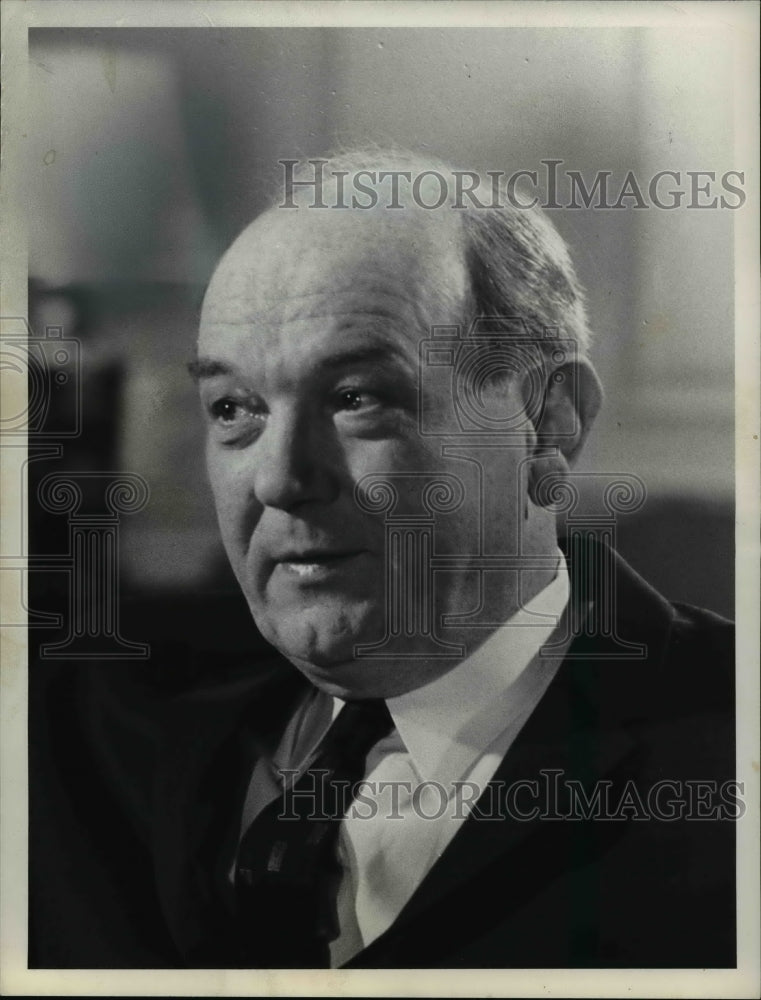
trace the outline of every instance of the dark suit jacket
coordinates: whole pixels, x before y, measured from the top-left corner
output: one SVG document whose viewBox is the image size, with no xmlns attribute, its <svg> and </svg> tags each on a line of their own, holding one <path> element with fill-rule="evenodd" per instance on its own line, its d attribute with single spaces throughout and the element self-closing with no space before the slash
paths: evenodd
<svg viewBox="0 0 761 1000">
<path fill-rule="evenodd" d="M 578 781 L 588 795 L 605 788 L 618 818 L 468 819 L 388 931 L 352 960 L 352 967 L 730 967 L 735 965 L 735 866 L 734 735 L 733 632 L 730 624 L 708 612 L 669 603 L 617 559 L 617 620 L 600 634 L 577 637 L 549 688 L 494 777 L 492 807 L 515 781 L 537 780 L 540 793 L 557 781 L 558 799 L 543 802 L 543 813 L 566 814 L 569 782 Z M 271 651 L 256 662 L 204 655 L 195 664 L 182 648 L 146 663 L 33 664 L 30 679 L 30 967 L 266 967 L 266 956 L 239 955 L 225 876 L 251 766 L 262 747 L 276 740 L 306 681 Z M 670 781 L 660 806 L 680 797 L 705 818 L 649 818 L 647 795 L 659 781 Z M 646 659 L 617 659 L 617 639 L 647 645 Z"/>
</svg>

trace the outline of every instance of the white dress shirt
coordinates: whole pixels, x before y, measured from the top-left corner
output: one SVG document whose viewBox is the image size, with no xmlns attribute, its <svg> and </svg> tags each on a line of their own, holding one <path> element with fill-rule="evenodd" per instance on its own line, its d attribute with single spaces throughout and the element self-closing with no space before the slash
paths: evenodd
<svg viewBox="0 0 761 1000">
<path fill-rule="evenodd" d="M 539 657 L 538 653 L 556 627 L 570 597 L 566 561 L 559 551 L 558 571 L 553 581 L 489 637 L 473 654 L 442 676 L 411 692 L 386 700 L 395 728 L 372 748 L 367 757 L 364 786 L 340 826 L 338 849 L 344 871 L 337 899 L 341 934 L 331 945 L 331 965 L 337 968 L 383 933 L 391 925 L 461 825 L 542 696 L 559 666 L 560 658 Z M 343 703 L 315 689 L 311 690 L 288 724 L 272 760 L 260 760 L 254 769 L 243 811 L 242 833 L 265 805 L 279 794 L 278 769 L 306 769 L 319 743 Z"/>
</svg>

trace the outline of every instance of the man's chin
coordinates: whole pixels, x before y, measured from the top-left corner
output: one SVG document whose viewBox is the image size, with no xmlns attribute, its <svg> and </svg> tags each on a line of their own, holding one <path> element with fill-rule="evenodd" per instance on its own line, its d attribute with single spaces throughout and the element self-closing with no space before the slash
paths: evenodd
<svg viewBox="0 0 761 1000">
<path fill-rule="evenodd" d="M 440 659 L 431 660 L 380 656 L 357 655 L 357 645 L 365 645 L 365 641 L 304 648 L 296 645 L 270 640 L 289 661 L 315 686 L 327 694 L 346 700 L 395 697 L 409 692 L 452 668 L 457 663 Z"/>
<path fill-rule="evenodd" d="M 262 635 L 314 685 L 328 694 L 345 699 L 386 698 L 398 696 L 424 684 L 452 668 L 459 661 L 440 658 L 427 659 L 422 651 L 413 657 L 388 654 L 363 655 L 362 650 L 379 643 L 384 637 L 385 620 L 375 603 L 360 604 L 352 605 L 344 603 L 327 614 L 324 605 L 319 609 L 306 608 L 274 610 L 272 606 L 267 607 L 266 614 L 254 616 Z"/>
<path fill-rule="evenodd" d="M 351 670 L 353 664 L 357 663 L 357 648 L 368 643 L 377 641 L 379 633 L 371 628 L 371 616 L 359 611 L 353 615 L 344 611 L 332 618 L 322 614 L 314 619 L 306 609 L 292 614 L 281 614 L 274 622 L 269 618 L 256 622 L 264 637 L 285 657 L 310 677 L 313 670 L 321 678 L 329 678 L 334 672 L 341 673 Z"/>
<path fill-rule="evenodd" d="M 340 617 L 330 620 L 324 614 L 317 620 L 311 619 L 306 611 L 293 615 L 281 614 L 271 628 L 268 619 L 257 623 L 264 637 L 315 686 L 330 695 L 345 699 L 390 697 L 417 685 L 400 671 L 398 662 L 357 655 L 358 648 L 374 643 L 383 635 L 382 622 L 374 620 L 371 613 L 349 619 L 345 610 Z"/>
<path fill-rule="evenodd" d="M 315 686 L 329 695 L 347 699 L 378 697 L 386 695 L 386 683 L 384 678 L 378 676 L 378 666 L 371 660 L 354 655 L 355 645 L 345 648 L 341 646 L 334 646 L 329 649 L 280 648 L 281 653 Z"/>
</svg>

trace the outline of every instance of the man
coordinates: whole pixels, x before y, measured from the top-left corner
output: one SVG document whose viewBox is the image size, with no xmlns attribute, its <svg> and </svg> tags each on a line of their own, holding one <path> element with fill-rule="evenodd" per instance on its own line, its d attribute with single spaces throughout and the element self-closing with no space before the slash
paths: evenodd
<svg viewBox="0 0 761 1000">
<path fill-rule="evenodd" d="M 718 966 L 734 965 L 734 829 L 731 632 L 709 612 L 668 604 L 587 531 L 558 543 L 555 507 L 601 402 L 599 383 L 587 356 L 589 334 L 580 290 L 564 245 L 542 214 L 514 206 L 434 205 L 447 167 L 406 155 L 354 154 L 328 161 L 320 191 L 303 171 L 285 198 L 246 229 L 224 256 L 206 292 L 194 364 L 207 428 L 207 464 L 224 545 L 257 627 L 272 649 L 253 662 L 205 671 L 191 683 L 156 682 L 155 671 L 87 672 L 71 705 L 78 765 L 61 766 L 37 794 L 37 830 L 49 814 L 82 838 L 75 857 L 32 847 L 35 964 L 241 966 Z M 347 176 L 379 184 L 382 170 L 414 183 L 366 206 L 343 196 Z M 70 794 L 85 767 L 108 796 L 94 807 L 87 793 Z M 75 928 L 50 901 L 77 894 Z"/>
</svg>

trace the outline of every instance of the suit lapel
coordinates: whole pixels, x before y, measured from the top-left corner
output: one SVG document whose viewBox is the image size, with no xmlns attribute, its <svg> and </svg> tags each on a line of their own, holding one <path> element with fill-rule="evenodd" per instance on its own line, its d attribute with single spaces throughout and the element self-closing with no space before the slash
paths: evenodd
<svg viewBox="0 0 761 1000">
<path fill-rule="evenodd" d="M 591 861 L 587 845 L 576 850 L 563 840 L 568 832 L 568 821 L 545 818 L 554 815 L 561 817 L 568 812 L 567 781 L 578 781 L 585 790 L 598 781 L 618 782 L 636 775 L 641 750 L 636 741 L 624 728 L 595 728 L 593 706 L 585 703 L 576 682 L 577 665 L 566 662 L 508 753 L 473 810 L 388 931 L 350 962 L 349 967 L 384 965 L 385 950 L 411 947 L 412 963 L 423 967 L 434 966 L 466 944 L 469 937 L 476 938 L 494 921 L 494 911 L 485 903 L 498 897 L 501 912 L 516 912 L 563 874 Z M 507 865 L 510 872 L 508 891 L 499 892 Z M 581 727 L 576 720 L 586 713 L 589 719 Z M 522 782 L 524 790 L 510 797 Z M 602 851 L 607 845 L 600 841 L 595 847 Z M 408 964 L 396 957 L 392 964 Z M 620 826 L 608 831 L 617 835 Z M 527 817 L 538 809 L 537 817 Z"/>
<path fill-rule="evenodd" d="M 227 964 L 219 959 L 230 945 L 228 921 L 232 914 L 225 906 L 225 863 L 231 860 L 243 799 L 256 755 L 277 735 L 304 689 L 304 679 L 282 660 L 266 663 L 249 664 L 226 677 L 172 699 L 165 707 L 161 749 L 155 781 L 154 854 L 159 895 L 166 919 L 178 949 L 188 964 Z M 256 743 L 247 734 L 257 733 Z"/>
</svg>

